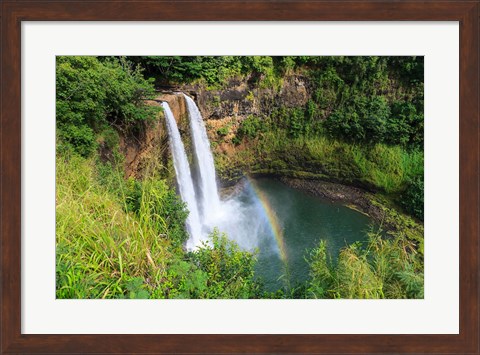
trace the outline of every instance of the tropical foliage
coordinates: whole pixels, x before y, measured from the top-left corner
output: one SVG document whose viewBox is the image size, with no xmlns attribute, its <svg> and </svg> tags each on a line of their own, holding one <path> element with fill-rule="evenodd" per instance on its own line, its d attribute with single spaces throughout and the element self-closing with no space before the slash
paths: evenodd
<svg viewBox="0 0 480 355">
<path fill-rule="evenodd" d="M 144 100 L 152 96 L 154 92 L 152 82 L 144 79 L 139 66 L 135 67 L 123 58 L 106 58 L 67 56 L 58 56 L 56 70 L 56 111 L 58 148 L 63 149 L 67 144 L 84 157 L 91 155 L 97 148 L 97 135 L 113 126 L 125 128 L 134 124 L 139 121 L 150 119 L 155 116 L 156 108 L 144 105 Z"/>
<path fill-rule="evenodd" d="M 56 117 L 57 121 L 56 196 L 56 298 L 398 298 L 423 298 L 423 230 L 419 221 L 423 219 L 423 57 L 310 57 L 306 56 L 206 57 L 93 57 L 59 56 L 56 65 Z M 341 250 L 338 260 L 330 258 L 324 241 L 305 255 L 310 267 L 309 281 L 299 285 L 289 286 L 274 293 L 265 293 L 255 274 L 256 254 L 242 250 L 226 236 L 215 231 L 208 242 L 192 253 L 182 248 L 188 236 L 185 225 L 188 212 L 165 173 L 166 167 L 154 167 L 141 179 L 124 179 L 124 156 L 120 149 L 120 137 L 129 137 L 144 121 L 158 119 L 159 109 L 145 102 L 155 94 L 155 85 L 197 85 L 208 91 L 223 88 L 233 81 L 243 81 L 256 90 L 280 91 L 285 77 L 293 74 L 308 78 L 308 99 L 305 104 L 294 107 L 277 102 L 267 110 L 247 117 L 236 126 L 217 128 L 216 133 L 223 141 L 233 133 L 232 146 L 239 148 L 234 155 L 216 155 L 217 171 L 225 178 L 236 178 L 245 172 L 327 179 L 362 187 L 384 197 L 390 209 L 385 222 L 396 226 L 387 233 L 372 229 L 366 244 L 355 243 Z M 101 154 L 104 149 L 112 153 L 106 157 Z M 246 99 L 253 100 L 253 92 Z"/>
</svg>

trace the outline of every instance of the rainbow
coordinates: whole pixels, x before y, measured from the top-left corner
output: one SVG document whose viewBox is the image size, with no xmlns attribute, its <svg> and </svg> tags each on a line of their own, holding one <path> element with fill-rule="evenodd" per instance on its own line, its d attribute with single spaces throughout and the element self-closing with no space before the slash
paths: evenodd
<svg viewBox="0 0 480 355">
<path fill-rule="evenodd" d="M 251 187 L 251 191 L 252 191 L 262 207 L 261 210 L 265 218 L 267 219 L 269 228 L 276 241 L 282 261 L 285 263 L 287 262 L 287 256 L 285 244 L 283 235 L 283 231 L 279 223 L 277 216 L 275 212 L 271 206 L 267 196 L 264 192 L 259 189 L 255 182 L 250 177 L 246 177 L 247 181 L 247 185 Z"/>
</svg>

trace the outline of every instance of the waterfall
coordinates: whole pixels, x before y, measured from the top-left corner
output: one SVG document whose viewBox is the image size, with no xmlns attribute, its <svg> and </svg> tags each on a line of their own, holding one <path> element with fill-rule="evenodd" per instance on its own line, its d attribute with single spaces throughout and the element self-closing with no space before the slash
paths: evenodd
<svg viewBox="0 0 480 355">
<path fill-rule="evenodd" d="M 202 226 L 200 220 L 190 168 L 184 146 L 174 117 L 169 105 L 164 101 L 162 104 L 165 114 L 170 141 L 170 146 L 172 151 L 173 159 L 177 182 L 179 187 L 181 198 L 186 204 L 189 211 L 189 214 L 186 221 L 187 227 L 190 237 L 187 243 L 187 248 L 192 249 L 200 243 L 201 239 Z"/>
<path fill-rule="evenodd" d="M 220 200 L 217 188 L 215 166 L 204 122 L 198 108 L 193 100 L 184 94 L 190 119 L 190 125 L 192 145 L 192 152 L 195 158 L 198 174 L 195 175 L 196 181 L 192 180 L 192 175 L 185 151 L 177 125 L 172 113 L 167 103 L 162 103 L 165 113 L 176 175 L 181 197 L 186 204 L 190 213 L 187 219 L 187 227 L 190 237 L 187 243 L 187 249 L 192 250 L 199 246 L 216 226 L 220 232 L 226 232 L 229 237 L 237 242 L 240 246 L 250 250 L 257 246 L 257 236 L 263 224 L 257 217 L 257 210 L 246 205 L 242 202 L 235 199 Z"/>
<path fill-rule="evenodd" d="M 195 156 L 199 173 L 199 186 L 201 191 L 200 208 L 200 212 L 203 218 L 203 224 L 207 226 L 210 224 L 220 210 L 220 201 L 217 188 L 216 177 L 214 162 L 204 122 L 200 112 L 193 99 L 184 94 L 190 119 L 191 132 Z"/>
</svg>

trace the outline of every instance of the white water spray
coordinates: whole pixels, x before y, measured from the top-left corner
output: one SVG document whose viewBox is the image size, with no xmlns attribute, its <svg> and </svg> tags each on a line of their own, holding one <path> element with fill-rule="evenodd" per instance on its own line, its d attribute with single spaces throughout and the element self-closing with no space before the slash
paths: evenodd
<svg viewBox="0 0 480 355">
<path fill-rule="evenodd" d="M 189 214 L 186 221 L 187 227 L 190 237 L 187 243 L 187 249 L 194 249 L 200 242 L 202 238 L 202 228 L 197 206 L 195 192 L 191 175 L 190 168 L 184 146 L 174 117 L 168 103 L 164 102 L 162 104 L 165 114 L 169 136 L 170 145 L 172 152 L 175 171 L 181 197 L 186 204 L 189 211 Z"/>
<path fill-rule="evenodd" d="M 203 224 L 207 226 L 212 223 L 216 216 L 220 211 L 220 200 L 218 192 L 214 162 L 204 122 L 200 112 L 193 99 L 184 94 L 190 119 L 190 125 L 195 156 L 200 179 L 199 184 L 201 192 L 200 207 L 200 212 L 203 218 Z"/>
<path fill-rule="evenodd" d="M 174 164 L 181 196 L 190 212 L 187 222 L 187 227 L 190 237 L 187 243 L 187 249 L 192 250 L 200 246 L 202 242 L 208 241 L 208 237 L 215 227 L 221 232 L 225 232 L 229 238 L 236 241 L 243 249 L 252 250 L 258 246 L 258 238 L 260 231 L 265 230 L 265 221 L 258 217 L 257 201 L 255 195 L 249 196 L 248 201 L 241 201 L 234 197 L 224 200 L 220 200 L 217 186 L 214 162 L 204 122 L 197 106 L 193 100 L 184 94 L 190 119 L 190 124 L 192 140 L 192 148 L 196 161 L 198 172 L 198 181 L 194 185 L 190 168 L 177 125 L 168 104 L 163 103 L 172 149 Z"/>
</svg>

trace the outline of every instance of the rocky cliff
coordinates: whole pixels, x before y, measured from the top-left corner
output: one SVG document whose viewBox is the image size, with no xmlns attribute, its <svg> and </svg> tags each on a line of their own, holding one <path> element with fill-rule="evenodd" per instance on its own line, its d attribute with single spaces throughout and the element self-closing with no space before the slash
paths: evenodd
<svg viewBox="0 0 480 355">
<path fill-rule="evenodd" d="M 136 127 L 135 129 L 120 133 L 120 149 L 125 157 L 125 177 L 142 178 L 147 169 L 161 166 L 168 167 L 170 163 L 170 154 L 168 146 L 168 135 L 165 123 L 164 115 L 161 110 L 155 119 L 143 122 Z M 170 93 L 161 93 L 153 100 L 147 101 L 147 105 L 160 106 L 163 101 L 168 103 L 176 119 L 182 135 L 189 136 L 186 131 L 188 128 L 188 115 L 186 109 L 186 105 L 183 96 Z"/>
<path fill-rule="evenodd" d="M 236 146 L 231 142 L 241 122 L 249 116 L 268 116 L 275 107 L 300 107 L 306 104 L 310 96 L 309 88 L 310 84 L 306 77 L 299 75 L 288 75 L 274 88 L 263 88 L 257 78 L 246 78 L 242 80 L 233 79 L 224 87 L 220 89 L 212 89 L 200 84 L 179 86 L 167 91 L 159 92 L 157 97 L 147 103 L 151 105 L 160 105 L 162 101 L 167 101 L 175 117 L 187 151 L 190 147 L 188 115 L 185 100 L 179 92 L 183 92 L 194 98 L 204 118 L 212 146 L 217 154 L 231 155 L 243 149 L 242 145 Z M 145 169 L 156 160 L 160 160 L 166 167 L 169 159 L 168 140 L 163 114 L 160 112 L 158 119 L 143 123 L 137 131 L 121 135 L 120 147 L 125 156 L 125 176 L 141 178 Z"/>
<path fill-rule="evenodd" d="M 206 124 L 209 136 L 216 154 L 234 155 L 243 149 L 243 145 L 235 145 L 232 141 L 242 121 L 250 116 L 261 117 L 269 116 L 275 108 L 283 107 L 287 108 L 304 107 L 311 96 L 311 83 L 307 77 L 299 74 L 286 75 L 277 85 L 265 87 L 261 83 L 262 78 L 248 77 L 243 80 L 233 79 L 226 85 L 220 89 L 212 89 L 204 85 L 186 85 L 175 88 L 179 91 L 183 91 L 193 97 L 198 105 Z"/>
</svg>

